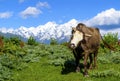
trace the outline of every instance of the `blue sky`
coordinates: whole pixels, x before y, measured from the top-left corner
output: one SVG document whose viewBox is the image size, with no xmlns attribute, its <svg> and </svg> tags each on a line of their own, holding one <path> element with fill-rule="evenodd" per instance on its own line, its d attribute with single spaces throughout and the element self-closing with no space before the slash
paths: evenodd
<svg viewBox="0 0 120 81">
<path fill-rule="evenodd" d="M 0 28 L 4 27 L 7 28 L 19 28 L 20 26 L 31 27 L 38 27 L 36 26 L 44 24 L 50 21 L 53 21 L 59 24 L 65 23 L 72 19 L 75 19 L 81 21 L 92 19 L 94 17 L 98 14 L 104 11 L 108 10 L 112 8 L 116 10 L 116 11 L 120 11 L 120 0 L 0 0 Z"/>
</svg>

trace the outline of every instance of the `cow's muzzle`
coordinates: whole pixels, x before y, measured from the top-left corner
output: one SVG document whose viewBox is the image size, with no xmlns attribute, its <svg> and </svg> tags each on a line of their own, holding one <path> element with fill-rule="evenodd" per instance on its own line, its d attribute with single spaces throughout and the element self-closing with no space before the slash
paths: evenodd
<svg viewBox="0 0 120 81">
<path fill-rule="evenodd" d="M 75 49 L 75 44 L 73 43 L 71 43 L 70 46 L 71 49 Z"/>
</svg>

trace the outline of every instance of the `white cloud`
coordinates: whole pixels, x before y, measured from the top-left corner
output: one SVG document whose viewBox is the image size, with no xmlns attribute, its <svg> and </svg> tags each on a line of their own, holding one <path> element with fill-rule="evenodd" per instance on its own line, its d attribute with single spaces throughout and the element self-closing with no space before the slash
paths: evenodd
<svg viewBox="0 0 120 81">
<path fill-rule="evenodd" d="M 26 19 L 27 17 L 31 16 L 35 17 L 42 13 L 42 11 L 41 11 L 35 7 L 29 7 L 20 13 L 21 17 Z"/>
<path fill-rule="evenodd" d="M 12 12 L 3 12 L 1 13 L 0 14 L 0 18 L 3 19 L 8 18 L 12 16 Z"/>
<path fill-rule="evenodd" d="M 119 24 L 120 22 L 120 11 L 118 10 L 116 10 L 113 8 L 110 9 L 105 11 L 102 11 L 102 12 L 98 14 L 94 17 L 84 22 L 88 25 L 93 25 L 91 26 L 96 25 L 106 25 L 115 24 Z"/>
<path fill-rule="evenodd" d="M 42 13 L 42 10 L 39 8 L 50 8 L 49 4 L 46 2 L 38 2 L 35 7 L 29 7 L 24 10 L 25 11 L 20 12 L 21 17 L 25 19 L 32 16 L 33 17 L 35 17 Z M 23 1 L 25 0 L 21 0 L 19 1 Z"/>
<path fill-rule="evenodd" d="M 0 30 L 1 31 L 4 33 L 7 33 L 9 30 L 9 33 L 13 33 L 11 32 L 14 31 L 14 29 L 12 28 L 8 28 L 10 29 L 3 27 L 1 27 Z"/>
<path fill-rule="evenodd" d="M 38 2 L 36 5 L 36 7 L 42 8 L 43 7 L 49 8 L 51 6 L 46 2 Z"/>
</svg>

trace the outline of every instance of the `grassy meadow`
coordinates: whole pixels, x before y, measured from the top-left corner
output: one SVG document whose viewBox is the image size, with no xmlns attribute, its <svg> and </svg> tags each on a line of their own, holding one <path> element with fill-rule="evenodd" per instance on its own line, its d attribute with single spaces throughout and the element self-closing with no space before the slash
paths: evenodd
<svg viewBox="0 0 120 81">
<path fill-rule="evenodd" d="M 17 38 L 9 38 L 11 39 L 0 38 L 0 81 L 119 81 L 120 79 L 120 46 L 114 46 L 116 47 L 116 51 L 110 51 L 109 49 L 105 48 L 101 45 L 98 56 L 97 63 L 98 61 L 98 66 L 96 69 L 90 70 L 89 71 L 89 77 L 84 77 L 83 74 L 83 67 L 82 67 L 80 72 L 78 73 L 75 72 L 75 65 L 74 58 L 72 52 L 66 45 L 66 43 L 60 44 L 58 44 L 54 41 L 50 43 L 52 44 L 46 44 L 36 43 L 35 40 L 31 39 L 26 43 L 25 43 L 21 41 Z M 83 63 L 83 59 L 80 64 L 81 65 L 83 66 L 82 61 Z"/>
</svg>

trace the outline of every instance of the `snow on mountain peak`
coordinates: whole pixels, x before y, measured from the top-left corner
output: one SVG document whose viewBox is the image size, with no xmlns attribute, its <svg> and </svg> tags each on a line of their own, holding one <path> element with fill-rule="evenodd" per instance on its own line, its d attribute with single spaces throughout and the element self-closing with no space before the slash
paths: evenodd
<svg viewBox="0 0 120 81">
<path fill-rule="evenodd" d="M 51 40 L 49 39 L 53 38 L 57 39 L 62 40 L 69 36 L 70 36 L 71 32 L 71 27 L 77 26 L 75 25 L 79 22 L 77 20 L 73 19 L 67 22 L 68 23 L 61 24 L 57 24 L 54 22 L 47 22 L 46 24 L 37 26 L 38 27 L 29 27 L 29 28 L 22 26 L 20 28 L 13 30 L 15 29 L 8 30 L 10 29 L 7 30 L 6 28 L 0 29 L 0 31 L 2 31 L 4 33 L 11 33 L 17 35 L 19 35 L 25 38 L 29 38 L 31 36 L 35 37 L 35 38 L 40 41 Z"/>
<path fill-rule="evenodd" d="M 58 25 L 54 22 L 48 22 L 43 26 L 50 27 L 48 26 Z"/>
<path fill-rule="evenodd" d="M 79 22 L 75 19 L 73 19 L 69 21 L 68 24 L 72 24 L 73 25 Z"/>
</svg>

